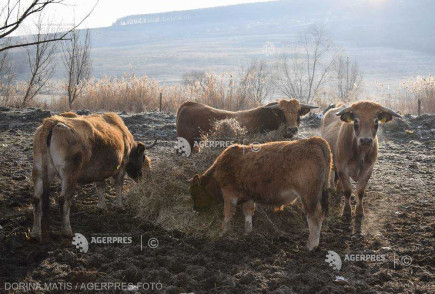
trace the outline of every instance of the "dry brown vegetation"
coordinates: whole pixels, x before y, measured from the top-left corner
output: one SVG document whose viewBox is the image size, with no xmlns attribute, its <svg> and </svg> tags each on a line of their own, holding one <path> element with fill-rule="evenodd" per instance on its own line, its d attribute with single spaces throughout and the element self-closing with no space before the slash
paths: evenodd
<svg viewBox="0 0 435 294">
<path fill-rule="evenodd" d="M 201 174 L 212 164 L 218 155 L 222 152 L 223 148 L 203 148 L 201 152 L 193 154 L 190 158 L 173 154 L 166 155 L 153 164 L 152 173 L 138 185 L 130 190 L 128 198 L 132 207 L 136 208 L 137 217 L 162 225 L 167 230 L 178 230 L 188 234 L 204 236 L 213 239 L 218 237 L 221 230 L 223 205 L 218 203 L 206 211 L 199 213 L 193 212 L 192 203 L 187 180 L 197 173 Z M 254 233 L 266 238 L 270 234 L 279 234 L 287 231 L 291 228 L 301 230 L 306 228 L 304 214 L 299 204 L 287 207 L 279 213 L 273 213 L 273 208 L 259 205 L 255 215 Z M 282 129 L 273 131 L 266 134 L 245 136 L 244 129 L 233 119 L 218 122 L 215 126 L 213 133 L 207 137 L 202 138 L 206 140 L 225 140 L 248 144 L 254 142 L 266 142 L 280 140 L 282 136 Z M 240 212 L 232 222 L 233 230 L 237 234 L 242 233 L 243 220 Z"/>
<path fill-rule="evenodd" d="M 171 85 L 166 85 L 146 76 L 127 75 L 121 78 L 104 77 L 100 79 L 92 79 L 88 81 L 83 89 L 83 94 L 77 98 L 72 106 L 74 110 L 85 109 L 93 111 L 114 111 L 134 113 L 154 110 L 158 110 L 160 106 L 160 93 L 162 93 L 162 111 L 175 113 L 181 103 L 188 100 L 204 103 L 221 109 L 236 110 L 253 108 L 265 103 L 270 99 L 283 98 L 275 96 L 258 94 L 265 86 L 266 80 L 258 80 L 258 75 L 248 71 L 238 80 L 228 73 L 220 74 L 208 72 L 201 78 L 191 83 Z M 421 98 L 422 106 L 422 113 L 435 113 L 435 80 L 430 74 L 427 78 L 419 77 L 407 81 L 402 84 L 402 88 L 392 93 L 386 92 L 382 84 L 378 84 L 379 94 L 371 96 L 359 95 L 358 99 L 373 100 L 402 113 L 417 114 L 417 101 Z M 59 94 L 42 95 L 29 102 L 28 106 L 60 111 L 69 110 L 67 95 L 62 92 L 65 84 L 52 82 L 48 87 L 51 93 Z M 22 107 L 22 93 L 27 83 L 19 83 L 2 89 L 0 100 L 2 106 Z M 331 91 L 324 90 L 316 94 L 313 102 L 323 109 L 332 102 L 336 102 L 341 99 Z"/>
</svg>

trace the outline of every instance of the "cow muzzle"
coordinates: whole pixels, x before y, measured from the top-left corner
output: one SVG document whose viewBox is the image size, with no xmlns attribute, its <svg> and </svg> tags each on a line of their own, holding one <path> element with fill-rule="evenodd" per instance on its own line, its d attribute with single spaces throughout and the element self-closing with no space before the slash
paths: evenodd
<svg viewBox="0 0 435 294">
<path fill-rule="evenodd" d="M 359 139 L 361 147 L 362 146 L 369 146 L 373 144 L 373 138 L 368 137 L 364 137 Z"/>
<path fill-rule="evenodd" d="M 284 136 L 286 138 L 292 138 L 298 134 L 298 128 L 296 127 L 292 127 L 290 128 L 286 128 L 286 130 Z"/>
</svg>

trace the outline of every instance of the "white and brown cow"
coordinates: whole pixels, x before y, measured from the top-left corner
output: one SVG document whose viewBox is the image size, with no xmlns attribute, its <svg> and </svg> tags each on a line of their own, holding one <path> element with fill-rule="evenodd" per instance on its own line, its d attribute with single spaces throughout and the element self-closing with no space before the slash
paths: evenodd
<svg viewBox="0 0 435 294">
<path fill-rule="evenodd" d="M 229 223 L 235 211 L 236 205 L 242 204 L 245 217 L 245 234 L 252 232 L 252 218 L 255 208 L 255 203 L 277 206 L 288 204 L 299 198 L 306 213 L 310 233 L 307 245 L 309 251 L 319 245 L 320 232 L 323 220 L 328 210 L 328 197 L 329 175 L 332 162 L 332 155 L 328 144 L 324 139 L 317 137 L 291 142 L 273 142 L 257 145 L 254 152 L 250 146 L 236 144 L 229 147 L 222 152 L 210 168 L 200 175 L 195 175 L 190 181 L 190 190 L 195 210 L 199 210 L 210 206 L 215 200 L 222 199 L 224 203 L 224 213 L 223 234 L 229 229 Z"/>
<path fill-rule="evenodd" d="M 32 174 L 35 192 L 34 197 L 34 220 L 32 232 L 32 237 L 40 239 L 47 229 L 50 184 L 56 175 L 60 178 L 62 187 L 59 199 L 59 205 L 61 212 L 64 235 L 72 236 L 69 213 L 73 195 L 77 184 L 95 183 L 99 200 L 98 207 L 103 208 L 107 207 L 104 200 L 105 180 L 110 177 L 114 178 L 116 190 L 116 206 L 122 207 L 122 186 L 125 172 L 136 181 L 142 177 L 143 172 L 150 169 L 150 160 L 145 154 L 145 149 L 153 147 L 156 142 L 148 146 L 140 142 L 136 142 L 121 118 L 114 113 L 97 114 L 86 116 L 79 116 L 73 113 L 65 113 L 44 119 L 43 123 L 35 132 L 33 146 L 33 169 Z"/>
<path fill-rule="evenodd" d="M 378 146 L 377 132 L 379 123 L 385 123 L 390 121 L 395 117 L 402 117 L 390 109 L 384 107 L 377 103 L 366 101 L 355 102 L 349 108 L 341 104 L 334 108 L 329 110 L 322 118 L 322 137 L 326 139 L 330 145 L 333 154 L 334 164 L 334 168 L 331 177 L 331 187 L 338 183 L 345 195 L 345 203 L 341 214 L 346 217 L 351 217 L 350 197 L 352 192 L 351 179 L 357 182 L 356 190 L 357 202 L 355 212 L 356 217 L 361 217 L 364 215 L 363 204 L 364 191 L 372 173 L 377 156 Z"/>
</svg>

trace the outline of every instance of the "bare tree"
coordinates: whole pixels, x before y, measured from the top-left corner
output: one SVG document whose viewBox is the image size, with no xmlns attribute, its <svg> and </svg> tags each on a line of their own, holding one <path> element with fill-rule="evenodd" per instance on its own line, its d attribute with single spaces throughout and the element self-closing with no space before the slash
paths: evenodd
<svg viewBox="0 0 435 294">
<path fill-rule="evenodd" d="M 22 102 L 22 108 L 41 91 L 52 76 L 54 72 L 54 55 L 56 52 L 57 42 L 43 42 L 46 40 L 54 40 L 60 34 L 56 32 L 52 33 L 44 33 L 43 30 L 42 17 L 40 17 L 37 24 L 36 23 L 37 33 L 33 36 L 35 46 L 31 48 L 26 48 L 30 72 L 30 77 L 26 87 Z"/>
<path fill-rule="evenodd" d="M 244 94 L 258 104 L 261 104 L 273 93 L 274 87 L 273 77 L 272 72 L 269 66 L 265 60 L 253 60 L 247 68 L 242 68 L 242 71 L 240 83 L 240 90 L 247 92 Z"/>
<path fill-rule="evenodd" d="M 9 37 L 30 17 L 34 15 L 40 15 L 48 6 L 52 6 L 54 4 L 62 4 L 65 0 L 33 0 L 29 1 L 15 0 L 8 0 L 0 4 L 0 41 L 5 38 Z M 28 41 L 19 40 L 19 42 L 14 44 L 8 43 L 0 46 L 0 52 L 10 49 L 20 47 L 24 47 L 67 39 L 67 35 L 73 30 L 83 23 L 89 16 L 95 8 L 99 1 L 96 1 L 95 5 L 89 13 L 76 25 L 60 34 L 52 35 L 51 37 L 38 40 Z"/>
<path fill-rule="evenodd" d="M 90 35 L 89 30 L 87 30 L 83 39 L 79 31 L 74 30 L 70 34 L 71 41 L 65 41 L 63 44 L 63 52 L 64 62 L 67 72 L 67 78 L 66 87 L 69 107 L 72 108 L 72 104 L 81 94 L 86 81 L 89 79 L 91 72 L 90 47 Z"/>
<path fill-rule="evenodd" d="M 336 85 L 335 90 L 338 97 L 341 101 L 346 102 L 354 100 L 362 88 L 362 75 L 360 72 L 358 64 L 356 61 L 352 62 L 349 59 L 349 57 L 344 58 L 342 55 L 336 57 L 335 63 L 336 81 Z"/>
<path fill-rule="evenodd" d="M 15 91 L 14 83 L 16 78 L 14 65 L 10 60 L 8 52 L 4 51 L 5 52 L 0 52 L 0 96 L 2 105 L 7 105 L 11 96 L 12 96 Z"/>
<path fill-rule="evenodd" d="M 295 47 L 295 52 L 283 55 L 278 63 L 278 80 L 280 92 L 290 98 L 297 98 L 302 101 L 307 103 L 311 101 L 315 95 L 328 80 L 329 75 L 333 68 L 334 61 L 333 42 L 327 36 L 325 30 L 318 26 L 312 26 L 302 33 Z"/>
</svg>

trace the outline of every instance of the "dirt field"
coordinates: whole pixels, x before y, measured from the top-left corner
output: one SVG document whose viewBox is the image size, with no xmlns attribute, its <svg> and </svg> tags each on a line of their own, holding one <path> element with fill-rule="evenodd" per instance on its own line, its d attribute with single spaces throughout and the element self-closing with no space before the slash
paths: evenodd
<svg viewBox="0 0 435 294">
<path fill-rule="evenodd" d="M 34 109 L 19 111 L 0 108 L 0 291 L 8 290 L 7 285 L 14 282 L 71 283 L 75 286 L 90 282 L 115 282 L 148 283 L 149 290 L 139 289 L 131 292 L 260 293 L 435 293 L 434 279 L 435 209 L 434 191 L 435 141 L 435 116 L 406 117 L 401 121 L 381 126 L 379 157 L 365 196 L 366 215 L 361 224 L 362 233 L 354 232 L 355 225 L 339 218 L 340 197 L 333 196 L 330 212 L 322 230 L 320 248 L 310 253 L 304 248 L 309 229 L 297 230 L 291 228 L 266 239 L 255 228 L 250 236 L 244 237 L 234 234 L 212 241 L 206 238 L 189 236 L 179 231 L 167 231 L 136 216 L 130 206 L 123 212 L 110 207 L 108 211 L 102 212 L 97 209 L 97 199 L 93 186 L 86 186 L 79 189 L 71 210 L 71 222 L 73 230 L 89 237 L 101 234 L 112 236 L 118 234 L 132 237 L 132 244 L 90 244 L 88 253 L 80 253 L 71 243 L 72 239 L 65 239 L 57 232 L 60 228 L 59 212 L 54 202 L 54 194 L 60 192 L 58 183 L 53 186 L 51 213 L 51 234 L 45 243 L 37 244 L 28 239 L 32 223 L 32 207 L 31 202 L 33 191 L 31 180 L 32 152 L 32 135 L 36 128 L 49 113 Z M 175 138 L 175 116 L 170 114 L 149 113 L 134 115 L 122 115 L 136 139 L 150 141 L 155 137 L 159 140 L 158 147 L 151 150 L 150 157 L 155 161 L 174 152 Z M 345 254 L 375 254 L 386 257 L 384 261 L 345 261 Z M 335 271 L 324 261 L 328 250 L 336 251 L 343 261 L 341 271 Z M 302 122 L 302 135 L 319 134 L 319 122 L 315 117 Z M 158 240 L 157 249 L 147 245 L 151 237 Z M 114 192 L 112 187 L 106 192 L 111 203 L 114 199 Z M 126 190 L 134 184 L 131 180 L 126 180 Z M 120 292 L 114 289 L 105 292 Z M 14 292 L 27 292 L 23 289 Z"/>
</svg>

